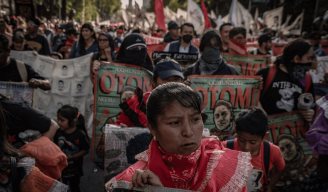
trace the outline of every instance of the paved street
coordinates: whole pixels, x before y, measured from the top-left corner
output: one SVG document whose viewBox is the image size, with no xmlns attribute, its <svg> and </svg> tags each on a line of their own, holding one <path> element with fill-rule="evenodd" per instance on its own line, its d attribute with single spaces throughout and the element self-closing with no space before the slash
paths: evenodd
<svg viewBox="0 0 328 192">
<path fill-rule="evenodd" d="M 81 179 L 81 185 L 80 183 L 81 192 L 103 192 L 104 190 L 104 179 L 103 181 L 104 175 L 104 171 L 98 168 L 97 167 L 97 171 L 94 170 L 96 167 L 94 163 L 90 160 L 90 158 L 89 154 L 85 157 L 84 162 L 84 175 Z"/>
</svg>

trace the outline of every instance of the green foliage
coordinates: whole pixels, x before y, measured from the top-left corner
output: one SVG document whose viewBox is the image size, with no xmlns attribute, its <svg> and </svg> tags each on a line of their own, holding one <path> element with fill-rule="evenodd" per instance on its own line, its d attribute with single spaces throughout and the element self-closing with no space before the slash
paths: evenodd
<svg viewBox="0 0 328 192">
<path fill-rule="evenodd" d="M 121 0 L 85 0 L 85 21 L 91 21 L 96 20 L 98 14 L 99 16 L 103 18 L 108 18 L 120 9 L 121 5 Z M 81 21 L 83 17 L 82 18 L 83 10 L 83 0 L 67 0 L 67 9 L 68 13 L 71 9 L 76 9 L 76 14 L 75 18 L 76 20 Z M 37 0 L 40 1 L 45 1 L 43 0 Z"/>
</svg>

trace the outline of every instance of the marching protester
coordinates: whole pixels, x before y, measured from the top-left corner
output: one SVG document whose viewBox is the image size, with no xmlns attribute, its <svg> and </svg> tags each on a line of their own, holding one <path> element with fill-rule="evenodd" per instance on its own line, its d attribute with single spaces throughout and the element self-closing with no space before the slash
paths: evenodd
<svg viewBox="0 0 328 192">
<path fill-rule="evenodd" d="M 200 58 L 196 63 L 191 66 L 187 68 L 184 74 L 186 78 L 190 75 L 194 74 L 205 75 L 238 75 L 238 73 L 233 66 L 226 64 L 222 57 L 220 53 L 220 49 L 222 45 L 222 43 L 220 37 L 216 32 L 212 30 L 205 33 L 201 39 L 199 49 L 201 53 L 201 57 Z"/>
<path fill-rule="evenodd" d="M 120 27 L 118 27 L 120 28 L 116 30 L 116 37 L 114 39 L 115 44 L 115 48 L 120 48 L 122 44 L 124 37 L 124 27 L 122 26 Z"/>
<path fill-rule="evenodd" d="M 304 120 L 304 125 L 298 128 L 298 132 L 306 132 L 309 124 L 313 121 L 314 115 L 313 101 L 315 97 L 313 93 L 313 86 L 311 78 L 308 72 L 316 61 L 313 49 L 310 44 L 301 39 L 298 39 L 291 42 L 286 46 L 280 59 L 275 62 L 275 65 L 261 70 L 257 73 L 263 78 L 263 88 L 260 99 L 261 105 L 268 115 L 279 114 L 293 111 L 299 114 Z M 286 162 L 286 168 L 281 177 L 274 190 L 285 191 L 319 191 L 327 188 L 318 178 L 315 168 L 313 168 L 313 162 L 304 155 L 304 151 L 299 145 L 292 133 L 288 134 L 281 134 L 278 139 L 278 144 L 282 151 Z M 293 171 L 298 169 L 302 168 L 298 174 L 294 175 Z M 286 148 L 288 146 L 292 146 L 294 147 Z"/>
<path fill-rule="evenodd" d="M 247 51 L 246 42 L 247 42 L 246 37 L 246 29 L 243 27 L 233 27 L 229 32 L 229 53 L 233 54 L 242 55 L 247 55 Z"/>
<path fill-rule="evenodd" d="M 130 99 L 127 99 L 119 105 L 122 111 L 119 115 L 115 124 L 130 127 L 147 127 L 146 106 L 147 101 L 150 93 L 148 92 L 143 94 L 139 87 L 134 91 L 134 96 L 130 97 Z M 177 62 L 171 59 L 167 58 L 160 61 L 156 64 L 154 70 L 152 80 L 152 87 L 155 88 L 160 85 L 169 82 L 182 82 L 184 78 L 181 67 Z"/>
<path fill-rule="evenodd" d="M 83 24 L 80 31 L 80 35 L 78 41 L 73 44 L 70 55 L 70 58 L 76 58 L 81 56 L 86 55 L 90 53 L 95 53 L 99 51 L 98 47 L 98 43 L 97 40 L 93 25 L 90 23 L 86 23 L 84 24 Z"/>
<path fill-rule="evenodd" d="M 33 50 L 31 49 L 30 49 L 26 43 L 25 37 L 24 36 L 24 32 L 21 30 L 16 30 L 16 32 L 15 30 L 13 34 L 12 41 L 11 50 L 20 51 Z"/>
<path fill-rule="evenodd" d="M 258 55 L 271 56 L 272 54 L 271 55 L 272 43 L 272 39 L 270 35 L 268 34 L 261 34 L 258 38 L 258 44 L 259 48 L 258 48 L 253 52 L 250 54 Z"/>
<path fill-rule="evenodd" d="M 105 184 L 108 191 L 113 190 L 118 186 L 118 182 L 129 182 L 135 187 L 142 187 L 146 185 L 159 186 L 197 191 L 219 191 L 223 190 L 232 191 L 246 191 L 246 185 L 247 179 L 252 167 L 250 162 L 251 158 L 249 153 L 240 152 L 232 150 L 226 150 L 218 139 L 214 138 L 202 138 L 202 134 L 204 127 L 201 112 L 201 99 L 198 93 L 182 83 L 170 82 L 159 86 L 152 91 L 147 103 L 147 109 L 148 127 L 153 136 L 148 150 L 137 156 L 138 161 L 129 167 L 124 171 Z M 215 163 L 211 160 L 215 159 Z"/>
<path fill-rule="evenodd" d="M 321 37 L 319 32 L 314 32 L 310 33 L 308 37 L 307 36 L 308 41 L 312 46 L 316 56 L 319 57 L 325 56 L 327 55 L 320 45 L 320 43 Z"/>
<path fill-rule="evenodd" d="M 4 108 L 2 104 L 0 106 L 0 163 L 1 167 L 0 172 L 0 191 L 26 192 L 28 191 L 49 192 L 53 190 L 60 192 L 67 192 L 67 187 L 58 181 L 46 175 L 38 169 L 35 165 L 35 160 L 23 153 L 19 150 L 15 148 L 8 142 L 7 137 L 8 137 L 7 133 L 10 129 L 8 130 L 8 112 L 7 110 L 11 108 Z"/>
<path fill-rule="evenodd" d="M 194 37 L 195 32 L 194 25 L 190 23 L 185 23 L 181 25 L 180 30 L 180 39 L 176 41 L 174 41 L 168 44 L 167 45 L 164 50 L 164 52 L 181 53 L 194 53 L 198 54 L 199 52 L 198 48 L 194 45 L 193 46 L 192 40 Z"/>
<path fill-rule="evenodd" d="M 178 24 L 174 21 L 170 21 L 168 24 L 168 31 L 165 35 L 164 37 L 164 41 L 165 43 L 169 43 L 173 41 L 179 40 L 179 28 Z"/>
<path fill-rule="evenodd" d="M 230 23 L 225 23 L 221 25 L 219 29 L 221 40 L 222 38 L 222 52 L 226 52 L 225 53 L 229 52 L 229 33 L 230 31 L 233 27 L 234 26 Z"/>
<path fill-rule="evenodd" d="M 66 38 L 66 36 L 64 32 L 64 26 L 61 24 L 56 24 L 55 27 L 55 34 L 51 42 L 52 42 L 52 50 L 56 52 L 58 52 L 58 48 L 65 42 Z"/>
<path fill-rule="evenodd" d="M 39 34 L 39 27 L 41 23 L 41 21 L 37 18 L 31 18 L 33 19 L 29 19 L 27 25 L 27 32 L 25 36 L 26 42 L 29 48 L 38 52 L 39 54 L 48 56 L 49 54 L 50 56 L 51 51 L 49 43 L 47 39 L 44 35 Z"/>
<path fill-rule="evenodd" d="M 147 46 L 143 37 L 139 34 L 135 33 L 131 33 L 131 34 L 125 37 L 117 54 L 116 61 L 117 62 L 123 63 L 130 64 L 142 67 L 150 71 L 154 70 L 153 69 L 153 65 L 152 62 L 149 57 L 147 51 Z"/>
<path fill-rule="evenodd" d="M 33 70 L 33 68 L 26 64 L 22 62 L 9 57 L 10 52 L 8 39 L 4 36 L 0 34 L 0 50 L 2 54 L 1 53 L 0 64 L 0 81 L 24 82 L 28 82 L 29 86 L 33 88 L 39 88 L 45 90 L 50 90 L 51 88 L 50 82 Z"/>
<path fill-rule="evenodd" d="M 54 141 L 61 149 L 66 155 L 68 159 L 68 167 L 65 168 L 62 173 L 62 181 L 69 186 L 71 192 L 80 192 L 80 179 L 83 174 L 83 157 L 88 153 L 89 149 L 89 139 L 86 132 L 84 118 L 78 111 L 78 109 L 69 105 L 63 105 L 57 112 L 57 118 L 60 129 L 58 129 L 54 138 Z"/>
<path fill-rule="evenodd" d="M 38 131 L 45 136 L 46 136 L 52 140 L 58 128 L 57 123 L 46 116 L 40 112 L 30 107 L 25 104 L 21 104 L 15 103 L 11 101 L 7 98 L 1 95 L 0 101 L 1 107 L 4 111 L 4 113 L 6 120 L 8 138 L 10 143 L 17 148 L 21 147 L 24 143 L 21 137 L 19 137 L 19 133 L 28 130 L 34 130 Z"/>
<path fill-rule="evenodd" d="M 284 159 L 278 146 L 272 143 L 265 140 L 264 138 L 268 129 L 268 118 L 261 109 L 254 108 L 244 112 L 241 112 L 236 120 L 236 128 L 237 136 L 235 139 L 229 140 L 224 143 L 227 148 L 228 148 L 245 152 L 250 152 L 252 158 L 251 163 L 252 161 L 253 169 L 251 175 L 248 180 L 247 189 L 249 191 L 272 191 L 279 178 L 280 174 L 284 169 L 285 165 Z"/>
<path fill-rule="evenodd" d="M 107 33 L 102 33 L 102 32 L 98 34 L 98 40 L 99 52 L 95 53 L 94 58 L 97 60 L 101 61 L 105 61 L 110 62 L 115 60 L 115 48 L 114 41 L 112 37 L 112 36 Z"/>
</svg>

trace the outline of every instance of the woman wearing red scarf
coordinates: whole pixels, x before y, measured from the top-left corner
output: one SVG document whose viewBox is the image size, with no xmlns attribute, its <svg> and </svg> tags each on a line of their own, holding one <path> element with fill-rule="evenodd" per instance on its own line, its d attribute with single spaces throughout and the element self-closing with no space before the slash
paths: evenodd
<svg viewBox="0 0 328 192">
<path fill-rule="evenodd" d="M 229 52 L 230 54 L 243 55 L 248 55 L 247 50 L 246 43 L 247 45 L 246 36 L 246 29 L 242 27 L 236 27 L 232 29 L 231 29 L 229 33 L 229 40 L 230 38 L 229 45 Z"/>
<path fill-rule="evenodd" d="M 204 126 L 201 114 L 201 99 L 198 93 L 182 83 L 171 82 L 161 85 L 154 89 L 149 97 L 147 104 L 147 110 L 148 126 L 151 132 L 154 137 L 149 146 L 149 149 L 137 155 L 138 162 L 132 165 L 127 169 L 109 181 L 106 185 L 108 191 L 117 188 L 123 181 L 132 183 L 133 187 L 144 187 L 145 185 L 160 186 L 171 188 L 185 189 L 195 191 L 246 191 L 246 184 L 248 176 L 252 167 L 250 161 L 251 157 L 249 153 L 241 152 L 225 149 L 221 143 L 216 137 L 202 138 L 202 134 Z"/>
</svg>

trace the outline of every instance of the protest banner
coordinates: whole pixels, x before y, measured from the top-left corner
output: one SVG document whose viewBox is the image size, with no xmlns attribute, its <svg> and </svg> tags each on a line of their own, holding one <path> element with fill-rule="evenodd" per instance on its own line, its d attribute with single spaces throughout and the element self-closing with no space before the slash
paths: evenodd
<svg viewBox="0 0 328 192">
<path fill-rule="evenodd" d="M 155 44 L 147 45 L 147 52 L 149 56 L 152 56 L 153 52 L 156 51 L 163 51 L 165 49 L 166 45 L 166 43 L 162 43 L 158 44 Z"/>
<path fill-rule="evenodd" d="M 142 152 L 147 149 L 152 137 L 149 132 L 149 129 L 145 128 L 139 128 L 135 127 L 131 128 L 121 128 L 117 126 L 108 124 L 105 127 L 105 167 L 105 179 L 106 181 L 124 170 L 129 166 L 135 162 L 134 156 Z"/>
<path fill-rule="evenodd" d="M 0 81 L 0 94 L 1 94 L 6 97 L 10 100 L 16 103 L 24 103 L 28 105 L 28 106 L 32 106 L 33 100 L 33 89 L 29 87 L 28 83 L 7 82 L 1 81 Z"/>
<path fill-rule="evenodd" d="M 182 69 L 184 69 L 186 68 L 197 61 L 198 59 L 198 55 L 196 52 L 195 54 L 191 53 L 183 53 L 175 52 L 177 53 L 170 52 L 154 51 L 152 54 L 152 58 L 155 63 L 161 60 L 161 59 L 165 59 L 166 57 L 170 57 L 170 58 L 175 60 L 176 61 L 181 65 Z"/>
<path fill-rule="evenodd" d="M 279 146 L 286 163 L 285 169 L 278 183 L 278 187 L 283 187 L 288 185 L 291 183 L 303 182 L 310 177 L 310 176 L 316 168 L 316 160 L 312 156 L 312 150 L 309 145 L 305 139 L 305 134 L 308 128 L 303 119 L 298 113 L 294 112 L 286 112 L 286 113 L 271 115 L 268 116 L 269 122 L 269 131 L 267 139 Z"/>
<path fill-rule="evenodd" d="M 233 76 L 201 75 L 192 75 L 187 78 L 191 80 L 191 87 L 195 90 L 199 92 L 203 100 L 204 112 L 208 117 L 205 124 L 205 127 L 210 129 L 211 133 L 216 129 L 218 129 L 221 131 L 229 131 L 225 134 L 231 134 L 233 129 L 231 126 L 223 128 L 218 128 L 214 121 L 214 115 L 213 115 L 216 103 L 220 100 L 223 100 L 227 102 L 231 105 L 233 114 L 235 117 L 240 112 L 246 109 L 257 106 L 259 101 L 261 86 L 261 77 L 255 76 Z M 234 122 L 226 122 L 228 126 L 229 125 Z M 230 121 L 233 119 L 228 119 Z"/>
<path fill-rule="evenodd" d="M 255 55 L 246 55 L 248 56 L 229 54 L 225 53 L 223 54 L 222 54 L 224 59 L 228 62 L 226 63 L 233 65 L 238 72 L 243 75 L 250 76 L 255 75 L 258 70 L 268 67 L 270 63 L 270 57 Z"/>
<path fill-rule="evenodd" d="M 94 123 L 93 130 L 93 144 L 94 148 L 93 153 L 95 161 L 102 161 L 95 152 L 100 140 L 102 133 L 102 129 L 106 123 L 111 122 L 112 124 L 115 120 L 111 119 L 118 115 L 120 111 L 119 103 L 121 102 L 120 95 L 122 91 L 125 86 L 139 87 L 141 89 L 145 92 L 151 91 L 151 74 L 146 70 L 141 67 L 136 66 L 132 65 L 115 63 L 111 63 L 110 65 L 102 65 L 99 70 L 94 85 L 96 86 L 95 93 Z"/>
<path fill-rule="evenodd" d="M 35 89 L 33 96 L 33 103 L 32 107 L 38 109 L 50 118 L 56 118 L 57 111 L 62 105 L 68 104 L 77 107 L 80 113 L 84 115 L 87 120 L 90 117 L 92 112 L 93 97 L 92 92 L 92 84 L 90 78 L 90 66 L 92 54 L 89 54 L 75 59 L 57 60 L 50 57 L 39 55 L 31 51 L 11 51 L 10 56 L 11 58 L 20 59 L 25 63 L 29 65 L 42 76 L 48 79 L 51 83 L 51 91 L 44 91 L 40 89 Z"/>
</svg>

